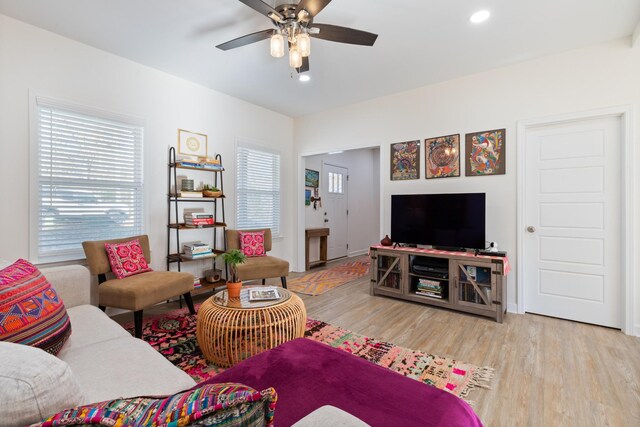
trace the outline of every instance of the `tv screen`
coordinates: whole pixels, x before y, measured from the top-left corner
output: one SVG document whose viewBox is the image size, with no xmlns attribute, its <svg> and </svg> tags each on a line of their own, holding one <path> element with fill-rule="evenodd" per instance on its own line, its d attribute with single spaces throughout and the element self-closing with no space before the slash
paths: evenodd
<svg viewBox="0 0 640 427">
<path fill-rule="evenodd" d="M 396 243 L 428 245 L 450 248 L 466 248 L 481 249 L 485 248 L 485 193 L 461 193 L 453 194 L 391 195 L 391 239 Z"/>
</svg>

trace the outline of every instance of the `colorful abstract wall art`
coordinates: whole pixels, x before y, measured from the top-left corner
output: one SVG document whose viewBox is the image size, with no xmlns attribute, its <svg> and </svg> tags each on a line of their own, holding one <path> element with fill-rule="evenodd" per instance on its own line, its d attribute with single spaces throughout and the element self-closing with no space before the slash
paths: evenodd
<svg viewBox="0 0 640 427">
<path fill-rule="evenodd" d="M 506 155 L 506 129 L 498 129 L 494 130 L 465 134 L 466 158 L 466 165 L 465 176 L 471 176 L 498 175 L 506 173 L 506 165 L 505 161 Z"/>
<path fill-rule="evenodd" d="M 391 171 L 391 181 L 400 180 L 419 179 L 420 171 L 419 172 L 420 162 L 420 141 L 416 140 L 417 141 L 412 141 L 397 143 L 391 145 L 390 161 Z"/>
<path fill-rule="evenodd" d="M 455 134 L 435 138 L 425 139 L 425 151 L 426 157 L 425 161 L 426 167 L 426 179 L 450 177 L 456 177 L 460 176 L 460 134 Z"/>
</svg>

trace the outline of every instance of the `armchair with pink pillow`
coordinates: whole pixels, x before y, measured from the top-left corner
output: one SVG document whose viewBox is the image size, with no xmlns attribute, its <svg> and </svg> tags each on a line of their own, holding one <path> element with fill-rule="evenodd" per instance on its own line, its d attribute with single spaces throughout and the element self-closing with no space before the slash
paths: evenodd
<svg viewBox="0 0 640 427">
<path fill-rule="evenodd" d="M 270 229 L 238 230 L 226 229 L 227 250 L 240 249 L 247 257 L 246 262 L 237 266 L 239 280 L 244 281 L 261 279 L 264 286 L 266 278 L 280 277 L 283 289 L 287 287 L 286 282 L 286 278 L 289 272 L 289 262 L 285 260 L 267 254 L 272 248 L 272 234 Z"/>
</svg>

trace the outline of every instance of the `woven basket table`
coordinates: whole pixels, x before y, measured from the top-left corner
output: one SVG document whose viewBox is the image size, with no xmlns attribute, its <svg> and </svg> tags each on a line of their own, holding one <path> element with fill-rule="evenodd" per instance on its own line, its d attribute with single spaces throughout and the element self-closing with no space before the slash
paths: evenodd
<svg viewBox="0 0 640 427">
<path fill-rule="evenodd" d="M 243 287 L 240 298 L 228 298 L 227 291 L 222 291 L 209 298 L 200 306 L 197 316 L 197 341 L 206 359 L 220 367 L 229 367 L 247 358 L 272 348 L 287 341 L 304 336 L 307 315 L 303 301 L 296 295 L 285 289 L 278 288 L 280 299 L 265 301 L 249 301 L 248 292 L 251 287 Z"/>
</svg>

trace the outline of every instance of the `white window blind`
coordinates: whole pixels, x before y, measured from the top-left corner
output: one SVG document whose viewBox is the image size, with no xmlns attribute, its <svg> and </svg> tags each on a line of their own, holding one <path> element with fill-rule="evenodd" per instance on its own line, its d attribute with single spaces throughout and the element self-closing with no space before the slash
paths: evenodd
<svg viewBox="0 0 640 427">
<path fill-rule="evenodd" d="M 280 235 L 280 198 L 280 154 L 268 151 L 245 146 L 239 144 L 237 148 L 236 181 L 236 225 L 238 229 L 270 228 L 274 236 Z"/>
<path fill-rule="evenodd" d="M 84 258 L 81 243 L 86 240 L 109 239 L 137 235 L 143 233 L 143 184 L 142 159 L 143 127 L 76 112 L 48 105 L 37 100 L 37 135 L 38 141 L 37 160 L 37 251 L 39 262 Z"/>
</svg>

